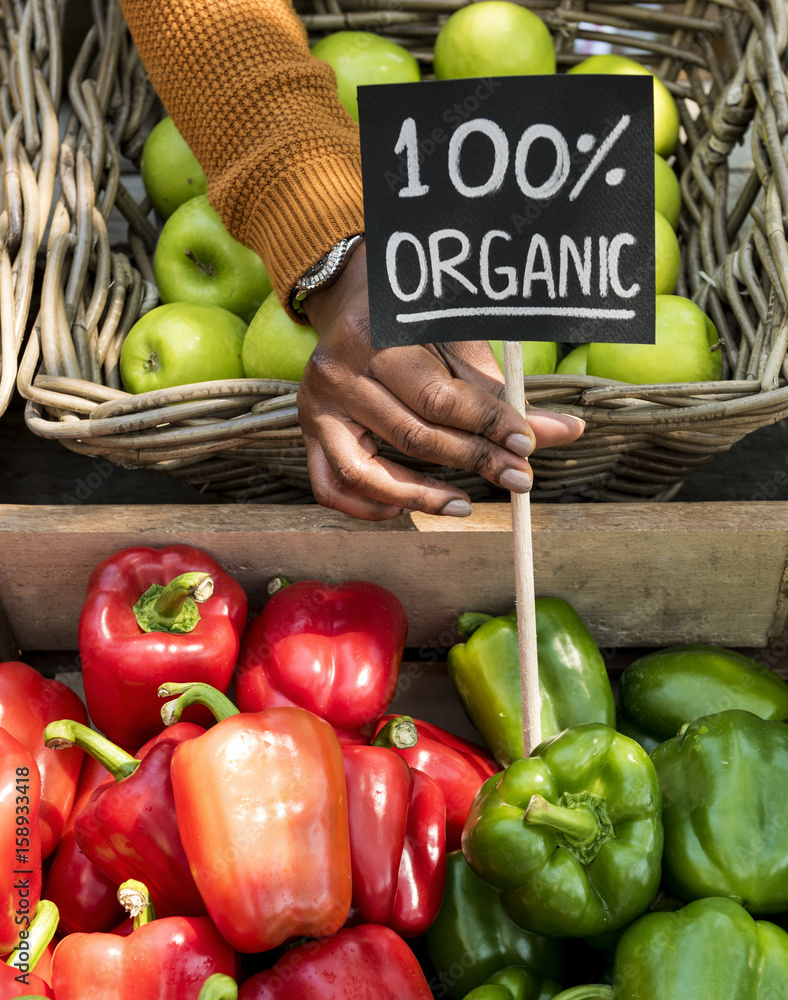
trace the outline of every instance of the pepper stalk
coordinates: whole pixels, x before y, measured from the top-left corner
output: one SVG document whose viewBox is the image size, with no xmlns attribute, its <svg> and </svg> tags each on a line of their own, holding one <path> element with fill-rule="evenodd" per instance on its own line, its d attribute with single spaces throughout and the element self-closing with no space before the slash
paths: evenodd
<svg viewBox="0 0 788 1000">
<path fill-rule="evenodd" d="M 159 687 L 158 696 L 162 698 L 177 695 L 176 699 L 165 704 L 161 710 L 162 719 L 167 727 L 179 721 L 184 710 L 194 704 L 206 706 L 218 721 L 240 714 L 238 708 L 220 691 L 210 685 L 200 682 L 168 682 Z"/>
<path fill-rule="evenodd" d="M 147 886 L 139 880 L 128 879 L 119 886 L 117 893 L 118 902 L 132 918 L 134 931 L 156 919 L 154 907 L 150 900 L 150 895 Z"/>
<path fill-rule="evenodd" d="M 156 631 L 181 634 L 191 632 L 201 619 L 196 604 L 206 602 L 213 593 L 214 585 L 210 574 L 203 572 L 186 572 L 176 577 L 165 586 L 153 583 L 140 597 L 133 607 L 136 620 L 140 628 L 146 632 Z"/>
<path fill-rule="evenodd" d="M 80 723 L 67 719 L 50 722 L 45 728 L 42 735 L 43 742 L 47 747 L 57 750 L 78 746 L 99 762 L 114 778 L 117 783 L 130 776 L 140 765 L 139 761 L 96 731 Z"/>
<path fill-rule="evenodd" d="M 238 994 L 238 988 L 236 982 L 229 976 L 219 973 L 215 973 L 208 978 L 204 983 L 199 993 L 198 1000 L 237 1000 Z"/>
<path fill-rule="evenodd" d="M 59 912 L 57 907 L 52 901 L 41 899 L 38 904 L 34 916 L 27 929 L 27 936 L 22 943 L 15 948 L 5 960 L 6 964 L 17 969 L 26 966 L 26 971 L 33 971 L 37 963 L 44 953 L 56 932 L 59 920 Z"/>
</svg>

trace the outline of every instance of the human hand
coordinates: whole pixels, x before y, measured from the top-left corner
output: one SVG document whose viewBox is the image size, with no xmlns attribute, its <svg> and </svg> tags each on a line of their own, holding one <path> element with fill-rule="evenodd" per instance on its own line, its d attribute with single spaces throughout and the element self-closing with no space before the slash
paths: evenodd
<svg viewBox="0 0 788 1000">
<path fill-rule="evenodd" d="M 472 512 L 470 500 L 461 489 L 380 456 L 373 434 L 407 455 L 437 465 L 473 471 L 501 487 L 521 494 L 531 489 L 533 478 L 527 456 L 537 447 L 559 446 L 577 439 L 585 428 L 582 419 L 535 408 L 528 410 L 528 420 L 504 401 L 504 379 L 487 341 L 446 343 L 379 349 L 371 348 L 365 246 L 361 243 L 337 281 L 327 289 L 314 292 L 303 301 L 307 316 L 320 338 L 303 375 L 298 395 L 299 418 L 307 450 L 308 469 L 315 498 L 323 505 L 362 519 L 381 520 L 409 511 L 465 516 Z"/>
</svg>

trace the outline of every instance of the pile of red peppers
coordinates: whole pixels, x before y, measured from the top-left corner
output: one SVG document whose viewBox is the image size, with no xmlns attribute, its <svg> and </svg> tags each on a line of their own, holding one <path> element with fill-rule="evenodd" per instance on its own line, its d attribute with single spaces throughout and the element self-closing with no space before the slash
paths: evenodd
<svg viewBox="0 0 788 1000">
<path fill-rule="evenodd" d="M 208 1000 L 286 997 L 298 1000 L 428 1000 L 434 995 L 418 942 L 435 920 L 446 890 L 447 852 L 459 848 L 462 826 L 476 791 L 499 767 L 488 752 L 425 721 L 390 714 L 409 624 L 396 596 L 372 582 L 283 582 L 252 621 L 242 586 L 206 553 L 189 545 L 134 547 L 116 553 L 94 568 L 78 625 L 86 705 L 71 689 L 22 662 L 0 663 L 0 955 L 0 997 L 52 997 L 56 1000 Z"/>
</svg>

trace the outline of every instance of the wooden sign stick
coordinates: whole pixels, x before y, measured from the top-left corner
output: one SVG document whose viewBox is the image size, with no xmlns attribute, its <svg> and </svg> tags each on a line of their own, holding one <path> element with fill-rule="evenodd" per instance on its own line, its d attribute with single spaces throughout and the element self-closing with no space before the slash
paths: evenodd
<svg viewBox="0 0 788 1000">
<path fill-rule="evenodd" d="M 541 742 L 540 696 L 535 615 L 535 598 L 530 501 L 530 494 L 511 493 L 511 501 L 514 553 L 515 583 L 525 755 Z M 521 414 L 525 414 L 525 402 L 522 349 L 519 341 L 503 341 L 503 348 L 506 401 Z"/>
</svg>

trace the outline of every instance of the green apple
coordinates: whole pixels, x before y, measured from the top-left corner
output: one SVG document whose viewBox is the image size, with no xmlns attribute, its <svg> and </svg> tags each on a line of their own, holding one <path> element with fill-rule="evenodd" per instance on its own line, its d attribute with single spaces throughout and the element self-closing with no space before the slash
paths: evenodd
<svg viewBox="0 0 788 1000">
<path fill-rule="evenodd" d="M 572 348 L 562 359 L 557 366 L 556 373 L 561 374 L 574 374 L 587 375 L 587 361 L 590 344 L 585 343 Z"/>
<path fill-rule="evenodd" d="M 163 226 L 154 254 L 154 272 L 161 300 L 165 303 L 183 301 L 219 306 L 235 313 L 248 323 L 272 288 L 265 265 L 255 252 L 234 239 L 226 230 L 219 215 L 209 204 L 207 196 L 202 195 L 191 199 L 176 209 Z"/>
<path fill-rule="evenodd" d="M 250 322 L 244 342 L 242 358 L 245 377 L 300 381 L 305 367 L 319 338 L 313 327 L 299 324 L 291 319 L 273 292 L 266 299 Z"/>
<path fill-rule="evenodd" d="M 663 157 L 655 153 L 655 209 L 669 221 L 675 231 L 678 227 L 682 202 L 681 190 L 679 179 L 673 169 Z"/>
<path fill-rule="evenodd" d="M 125 339 L 121 350 L 120 369 L 123 383 L 127 391 L 135 393 L 212 380 L 242 378 L 244 374 L 241 355 L 246 325 L 237 315 L 219 307 L 185 302 L 174 302 L 156 307 L 142 316 L 132 327 Z"/>
<path fill-rule="evenodd" d="M 140 165 L 141 176 L 145 190 L 156 212 L 164 221 L 181 205 L 192 198 L 207 193 L 207 180 L 202 168 L 186 142 L 170 117 L 165 117 L 153 127 L 144 145 Z"/>
<path fill-rule="evenodd" d="M 674 230 L 667 219 L 660 212 L 655 212 L 655 286 L 657 295 L 670 294 L 674 291 L 680 270 L 681 264 L 680 249 L 678 239 Z"/>
<path fill-rule="evenodd" d="M 559 355 L 559 345 L 555 342 L 545 342 L 523 341 L 522 346 L 523 365 L 524 375 L 553 374 L 555 370 Z M 503 341 L 490 341 L 490 345 L 500 368 L 503 372 Z"/>
<path fill-rule="evenodd" d="M 664 157 L 669 156 L 675 148 L 679 138 L 680 120 L 677 106 L 673 96 L 662 81 L 647 68 L 636 61 L 627 57 L 612 53 L 605 53 L 590 56 L 570 69 L 568 73 L 579 74 L 648 75 L 653 76 L 654 108 L 654 147 L 656 152 Z"/>
<path fill-rule="evenodd" d="M 518 75 L 553 74 L 556 70 L 556 57 L 552 37 L 543 20 L 526 8 L 508 0 L 481 0 L 460 8 L 451 14 L 440 30 L 434 45 L 434 68 L 437 79 L 448 79 Z"/>
<path fill-rule="evenodd" d="M 634 345 L 595 343 L 589 346 L 587 374 L 627 383 L 642 384 L 683 383 L 719 380 L 722 374 L 722 351 L 713 349 L 718 342 L 718 335 L 710 318 L 690 299 L 674 295 L 658 295 L 656 299 L 656 341 L 654 345 Z"/>
<path fill-rule="evenodd" d="M 323 38 L 312 47 L 312 55 L 326 62 L 333 68 L 337 81 L 337 90 L 340 101 L 354 120 L 358 121 L 357 87 L 361 85 L 416 82 L 421 81 L 421 70 L 415 57 L 404 47 L 375 33 L 360 31 L 338 31 Z"/>
</svg>

